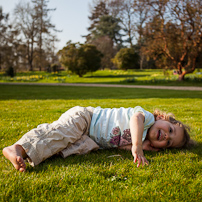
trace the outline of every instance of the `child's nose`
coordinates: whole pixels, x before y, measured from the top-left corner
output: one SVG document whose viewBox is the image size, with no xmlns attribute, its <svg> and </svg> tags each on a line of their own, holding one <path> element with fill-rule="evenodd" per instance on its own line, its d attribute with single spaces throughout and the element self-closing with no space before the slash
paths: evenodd
<svg viewBox="0 0 202 202">
<path fill-rule="evenodd" d="M 170 137 L 170 135 L 166 133 L 165 134 L 165 138 L 167 141 Z"/>
</svg>

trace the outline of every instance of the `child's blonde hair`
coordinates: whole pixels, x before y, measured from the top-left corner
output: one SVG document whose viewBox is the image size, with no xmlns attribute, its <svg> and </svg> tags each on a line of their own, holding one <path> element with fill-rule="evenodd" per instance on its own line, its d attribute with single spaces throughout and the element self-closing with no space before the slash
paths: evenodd
<svg viewBox="0 0 202 202">
<path fill-rule="evenodd" d="M 189 134 L 190 130 L 189 126 L 188 126 L 184 124 L 180 121 L 175 119 L 175 117 L 172 113 L 168 113 L 161 111 L 157 109 L 153 112 L 153 114 L 155 118 L 155 121 L 158 115 L 159 117 L 159 115 L 164 117 L 164 120 L 168 121 L 173 124 L 178 125 L 183 128 L 184 132 L 184 137 L 182 146 L 179 148 L 188 148 L 196 144 L 196 142 L 191 139 Z"/>
</svg>

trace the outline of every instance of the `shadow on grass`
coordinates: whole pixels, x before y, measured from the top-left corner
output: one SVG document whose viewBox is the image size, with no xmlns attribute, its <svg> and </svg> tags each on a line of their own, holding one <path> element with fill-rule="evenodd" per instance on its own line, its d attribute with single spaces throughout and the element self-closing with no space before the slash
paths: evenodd
<svg viewBox="0 0 202 202">
<path fill-rule="evenodd" d="M 79 165 L 94 166 L 99 166 L 97 167 L 104 165 L 110 166 L 110 164 L 114 164 L 118 161 L 127 160 L 132 162 L 134 160 L 130 151 L 114 149 L 107 149 L 105 150 L 100 150 L 94 151 L 89 154 L 83 155 L 72 155 L 64 159 L 59 155 L 55 155 L 46 160 L 39 165 L 37 165 L 34 169 L 30 166 L 27 167 L 27 172 L 32 173 L 32 172 L 37 173 L 41 173 L 48 170 L 54 170 L 54 171 L 61 167 L 66 167 L 74 165 L 81 166 Z M 173 154 L 179 154 L 179 149 L 168 149 L 166 150 L 162 150 L 158 152 L 150 151 L 145 151 L 147 158 L 152 158 L 158 156 L 159 156 L 159 154 L 165 155 L 170 153 Z M 193 161 L 194 160 L 199 157 L 200 159 L 202 156 L 202 143 L 199 142 L 196 146 L 191 148 L 192 149 L 182 149 L 182 150 L 186 155 L 186 152 L 197 154 L 198 157 L 191 157 Z M 111 176 L 106 176 L 109 177 Z"/>
<path fill-rule="evenodd" d="M 63 99 L 67 100 L 76 99 L 82 99 L 86 100 L 93 99 L 127 99 L 150 98 L 202 98 L 202 91 L 185 91 L 169 90 L 147 89 L 130 88 L 100 87 L 91 87 L 69 86 L 41 86 L 19 85 L 0 85 L 0 100 L 8 100 L 12 99 L 21 100 L 32 100 L 38 99 L 42 100 L 49 99 Z"/>
<path fill-rule="evenodd" d="M 104 165 L 110 166 L 110 164 L 113 164 L 124 160 L 133 162 L 133 158 L 132 155 L 130 151 L 114 149 L 107 149 L 105 150 L 100 150 L 89 153 L 91 154 L 81 155 L 72 155 L 64 159 L 59 155 L 55 155 L 46 160 L 39 165 L 37 165 L 34 169 L 30 166 L 27 167 L 27 172 L 32 173 L 32 172 L 37 173 L 41 173 L 48 170 L 54 170 L 54 171 L 61 167 L 76 166 L 84 165 L 85 166 L 99 166 L 97 167 Z M 150 159 L 154 157 L 159 156 L 159 154 L 165 155 L 170 153 L 173 154 L 179 154 L 179 149 L 169 149 L 167 150 L 163 150 L 158 152 L 150 151 L 145 151 L 145 155 Z M 198 155 L 198 157 L 193 157 L 194 159 L 192 160 L 197 160 L 195 159 L 199 157 L 200 158 L 202 157 L 202 153 L 201 149 L 202 147 L 202 143 L 198 143 L 197 146 L 190 149 L 183 149 L 182 151 L 186 154 L 187 151 L 191 153 L 194 153 Z M 109 177 L 111 176 L 106 176 Z"/>
<path fill-rule="evenodd" d="M 196 145 L 191 147 L 192 148 L 185 149 L 181 149 L 171 148 L 163 150 L 163 149 L 157 152 L 156 154 L 161 153 L 162 153 L 162 155 L 170 153 L 175 154 L 179 154 L 179 151 L 181 151 L 186 154 L 187 152 L 195 154 L 197 154 L 197 158 L 198 157 L 202 158 L 202 152 L 201 147 L 202 149 L 202 144 L 201 142 L 197 142 L 197 144 Z M 154 156 L 155 152 L 147 152 L 147 156 L 152 157 Z M 196 158 L 195 156 L 194 158 Z"/>
<path fill-rule="evenodd" d="M 45 161 L 33 168 L 29 165 L 26 170 L 28 172 L 33 172 L 40 173 L 48 170 L 49 169 L 54 169 L 62 167 L 67 167 L 71 165 L 83 165 L 98 166 L 98 167 L 104 164 L 109 165 L 113 162 L 117 161 L 117 159 L 122 160 L 128 159 L 132 162 L 133 158 L 130 151 L 127 151 L 115 149 L 107 149 L 103 150 L 100 150 L 94 151 L 88 154 L 82 155 L 71 155 L 64 159 L 59 155 L 55 155 L 45 160 Z"/>
<path fill-rule="evenodd" d="M 189 149 L 191 152 L 196 154 L 200 157 L 202 157 L 202 148 L 201 150 L 202 146 L 202 142 L 197 142 L 197 143 L 193 148 Z"/>
</svg>

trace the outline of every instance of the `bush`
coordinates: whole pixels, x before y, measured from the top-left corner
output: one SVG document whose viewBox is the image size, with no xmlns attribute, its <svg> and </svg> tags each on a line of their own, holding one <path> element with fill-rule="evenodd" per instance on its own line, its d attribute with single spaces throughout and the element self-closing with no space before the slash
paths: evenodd
<svg viewBox="0 0 202 202">
<path fill-rule="evenodd" d="M 14 77 L 15 75 L 14 68 L 11 66 L 7 69 L 6 74 L 7 76 Z"/>
<path fill-rule="evenodd" d="M 51 70 L 54 72 L 58 72 L 59 70 L 59 65 L 56 64 L 52 64 L 51 66 Z"/>
<path fill-rule="evenodd" d="M 69 42 L 66 47 L 59 51 L 58 54 L 60 58 L 60 62 L 65 66 L 69 68 L 68 69 L 74 73 L 75 73 L 81 77 L 85 74 L 90 71 L 92 72 L 97 70 L 100 68 L 101 64 L 101 59 L 102 55 L 100 51 L 98 51 L 94 45 L 86 44 L 71 43 Z"/>
<path fill-rule="evenodd" d="M 120 69 L 125 69 L 123 70 L 132 69 L 138 69 L 140 68 L 139 63 L 139 55 L 136 53 L 135 53 L 134 49 L 130 48 L 122 48 L 116 55 L 112 60 L 113 63 Z"/>
</svg>

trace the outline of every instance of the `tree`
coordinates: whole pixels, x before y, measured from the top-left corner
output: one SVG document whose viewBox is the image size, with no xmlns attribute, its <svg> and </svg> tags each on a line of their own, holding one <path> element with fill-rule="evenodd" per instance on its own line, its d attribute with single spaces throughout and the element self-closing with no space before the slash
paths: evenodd
<svg viewBox="0 0 202 202">
<path fill-rule="evenodd" d="M 2 65 L 4 62 L 4 57 L 5 53 L 4 55 L 5 50 L 7 47 L 7 40 L 8 42 L 6 35 L 7 35 L 7 31 L 9 27 L 8 22 L 9 14 L 4 14 L 3 11 L 2 7 L 0 7 L 0 70 L 2 69 Z"/>
<path fill-rule="evenodd" d="M 138 37 L 137 38 L 137 44 L 139 49 L 140 61 L 140 69 L 143 69 L 143 64 L 145 56 L 142 50 L 144 45 L 144 28 L 146 21 L 147 23 L 149 12 L 150 7 L 147 3 L 147 0 L 136 0 L 134 3 L 134 11 L 136 20 L 135 27 L 135 32 L 136 32 Z"/>
<path fill-rule="evenodd" d="M 145 31 L 146 31 L 145 37 L 146 41 L 146 45 L 145 52 L 159 62 L 161 57 L 166 57 L 166 61 L 169 66 L 178 70 L 179 80 L 183 80 L 185 75 L 194 71 L 196 67 L 196 60 L 198 56 L 200 49 L 202 45 L 202 26 L 201 22 L 202 14 L 202 4 L 201 0 L 194 0 L 196 1 L 188 0 L 184 1 L 178 0 L 168 0 L 166 1 L 150 1 L 149 5 L 150 5 L 153 10 L 151 18 L 151 21 L 147 23 Z"/>
<path fill-rule="evenodd" d="M 107 36 L 103 36 L 101 37 L 100 37 L 92 41 L 92 44 L 96 46 L 97 50 L 99 50 L 103 55 L 102 59 L 101 60 L 101 67 L 102 69 L 107 68 L 111 69 L 113 65 L 112 60 L 111 62 L 111 58 L 113 58 L 115 54 L 115 49 L 113 47 L 113 43 L 112 39 Z"/>
<path fill-rule="evenodd" d="M 86 36 L 86 43 L 95 45 L 96 47 L 103 55 L 101 62 L 102 69 L 107 68 L 112 68 L 113 63 L 112 65 L 111 59 L 115 54 L 122 46 L 122 41 L 123 43 L 120 24 L 120 20 L 117 18 L 109 14 L 109 6 L 105 3 L 108 1 L 98 0 L 97 1 L 93 1 L 94 5 L 93 4 L 93 9 L 91 9 L 91 15 L 89 18 L 91 22 L 91 26 L 87 30 L 91 32 Z"/>
<path fill-rule="evenodd" d="M 94 31 L 95 33 L 96 27 L 99 21 L 101 16 L 108 15 L 109 13 L 108 9 L 106 7 L 106 3 L 102 0 L 101 1 L 94 3 L 93 8 L 91 10 L 91 16 L 88 17 L 90 21 L 91 22 L 90 27 L 87 28 L 90 33 L 86 36 L 83 37 L 86 37 L 86 43 L 91 43 L 94 38 L 93 33 Z"/>
<path fill-rule="evenodd" d="M 54 11 L 56 9 L 48 9 L 48 4 L 49 0 L 32 0 L 33 5 L 34 3 L 35 16 L 37 19 L 38 34 L 37 37 L 38 51 L 39 65 L 39 69 L 41 72 L 43 65 L 44 67 L 44 59 L 45 55 L 42 54 L 46 51 L 43 50 L 44 41 L 46 37 L 46 34 L 48 37 L 51 33 L 50 34 L 50 30 L 53 30 L 58 31 L 54 29 L 55 27 L 51 22 L 49 17 L 49 13 L 50 11 Z"/>
<path fill-rule="evenodd" d="M 134 0 L 124 0 L 126 1 L 118 0 L 107 0 L 110 12 L 111 15 L 116 18 L 120 19 L 120 25 L 122 30 L 127 38 L 124 42 L 129 43 L 130 47 L 132 48 L 134 44 L 133 45 L 134 32 L 135 24 L 136 20 L 135 19 Z"/>
<path fill-rule="evenodd" d="M 55 26 L 51 24 L 49 16 L 49 11 L 53 10 L 55 9 L 48 9 L 47 6 L 48 0 L 32 0 L 32 4 L 22 2 L 16 5 L 15 10 L 15 28 L 20 31 L 20 37 L 21 43 L 18 51 L 15 52 L 15 54 L 19 55 L 19 61 L 23 61 L 23 63 L 27 63 L 25 61 L 26 59 L 29 66 L 29 70 L 32 71 L 36 65 L 41 71 L 44 66 L 54 63 L 57 61 L 54 51 L 55 51 L 55 42 L 57 41 L 57 37 L 51 31 L 55 28 Z"/>
<path fill-rule="evenodd" d="M 113 43 L 118 47 L 120 48 L 122 45 L 122 35 L 120 32 L 121 28 L 119 24 L 120 24 L 120 19 L 116 17 L 109 14 L 109 7 L 106 2 L 108 1 L 104 0 L 106 1 L 100 0 L 96 1 L 94 1 L 93 9 L 91 9 L 91 16 L 87 17 L 90 19 L 91 23 L 90 27 L 87 30 L 91 32 L 86 36 L 86 43 L 91 43 L 98 38 L 102 37 L 107 36 L 112 39 Z"/>
<path fill-rule="evenodd" d="M 103 15 L 105 16 L 101 16 L 99 21 L 97 25 L 96 24 L 96 28 L 93 32 L 94 37 L 95 39 L 99 37 L 106 36 L 108 36 L 118 48 L 122 46 L 122 34 L 120 34 L 121 26 L 120 28 L 120 24 L 119 26 L 120 20 L 109 15 Z"/>
<path fill-rule="evenodd" d="M 18 28 L 20 28 L 22 34 L 22 38 L 21 39 L 25 45 L 26 53 L 24 56 L 27 60 L 29 65 L 29 70 L 32 71 L 33 71 L 33 62 L 34 58 L 36 55 L 34 49 L 35 46 L 36 48 L 36 38 L 38 33 L 37 20 L 33 7 L 29 4 L 30 3 L 25 4 L 20 3 L 16 5 L 15 12 L 15 21 L 16 25 L 14 25 Z"/>
<path fill-rule="evenodd" d="M 19 41 L 17 38 L 18 34 L 19 34 L 18 30 L 14 28 L 13 27 L 10 23 L 9 25 L 9 14 L 4 14 L 3 11 L 2 7 L 0 7 L 0 68 L 1 70 L 3 66 L 5 68 L 3 69 L 8 69 L 10 67 L 16 69 L 18 62 L 18 55 Z"/>
<path fill-rule="evenodd" d="M 96 18 L 96 23 L 93 24 L 93 29 L 91 32 L 91 39 L 95 39 L 97 44 L 97 42 L 101 36 L 103 38 L 105 35 L 111 38 L 116 49 L 114 52 L 116 52 L 125 45 L 131 48 L 135 48 L 135 41 L 139 42 L 138 43 L 139 51 L 141 53 L 141 48 L 143 45 L 142 39 L 143 37 L 143 28 L 147 19 L 148 11 L 149 8 L 146 3 L 146 0 L 124 0 L 126 1 L 118 0 L 109 0 L 101 1 L 103 0 L 98 0 L 96 5 L 105 5 L 101 8 L 107 9 L 107 15 L 102 12 L 98 12 L 101 7 L 97 6 L 95 7 L 96 13 L 103 13 Z M 144 55 L 140 54 L 141 67 L 142 69 L 143 63 Z M 104 57 L 102 60 L 106 57 L 104 53 Z M 91 43 L 95 44 L 92 40 Z M 111 58 L 115 56 L 113 54 Z"/>
<path fill-rule="evenodd" d="M 130 48 L 122 48 L 116 55 L 112 60 L 113 62 L 118 68 L 126 70 L 129 69 L 139 69 L 139 57 L 137 53 L 135 53 L 134 49 Z"/>
<path fill-rule="evenodd" d="M 81 77 L 85 74 L 90 71 L 92 72 L 98 70 L 100 67 L 101 62 L 101 58 L 102 54 L 98 51 L 94 45 L 84 44 L 75 43 L 71 43 L 71 41 L 70 41 L 66 44 L 68 45 L 58 52 L 59 57 L 59 61 L 71 71 L 74 73 L 75 73 Z"/>
<path fill-rule="evenodd" d="M 87 73 L 88 71 L 92 72 L 97 71 L 101 66 L 101 59 L 102 55 L 100 51 L 98 51 L 94 45 L 86 44 L 82 44 L 80 48 L 80 54 L 82 58 L 83 56 L 84 60 L 83 67 L 84 65 L 87 69 Z"/>
<path fill-rule="evenodd" d="M 2 65 L 4 60 L 3 55 L 4 57 L 4 52 L 7 41 L 6 34 L 4 33 L 7 33 L 8 25 L 8 19 L 9 15 L 8 14 L 4 14 L 3 11 L 2 7 L 0 7 L 0 70 L 2 69 Z"/>
</svg>

